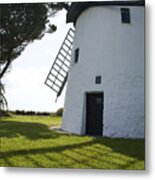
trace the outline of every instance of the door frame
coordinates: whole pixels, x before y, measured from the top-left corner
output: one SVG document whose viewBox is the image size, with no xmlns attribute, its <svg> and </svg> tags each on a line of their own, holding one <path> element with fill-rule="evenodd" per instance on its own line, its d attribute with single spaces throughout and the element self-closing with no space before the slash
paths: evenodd
<svg viewBox="0 0 155 180">
<path fill-rule="evenodd" d="M 89 92 L 85 92 L 84 99 L 84 132 L 83 130 L 84 133 L 82 134 L 88 135 L 86 134 L 87 130 L 87 95 L 89 94 L 93 94 L 91 95 L 95 94 L 93 95 L 98 94 L 102 94 L 103 96 L 103 100 L 102 115 L 102 135 L 103 137 L 103 132 L 104 128 L 103 130 L 104 126 L 103 122 L 104 118 L 104 91 L 87 91 Z"/>
</svg>

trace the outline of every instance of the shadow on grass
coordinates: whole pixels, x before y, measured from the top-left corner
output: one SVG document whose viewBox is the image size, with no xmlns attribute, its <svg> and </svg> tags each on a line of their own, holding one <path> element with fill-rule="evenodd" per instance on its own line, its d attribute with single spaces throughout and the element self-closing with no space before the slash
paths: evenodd
<svg viewBox="0 0 155 180">
<path fill-rule="evenodd" d="M 103 137 L 99 137 L 94 139 L 95 143 L 102 144 L 103 144 L 109 147 L 114 151 L 122 154 L 127 155 L 131 157 L 135 158 L 139 160 L 144 160 L 145 158 L 145 140 L 143 139 L 133 139 L 117 138 L 110 138 L 106 137 L 102 138 Z"/>
<path fill-rule="evenodd" d="M 31 140 L 53 138 L 57 141 L 57 145 L 53 144 L 47 144 L 47 147 L 43 147 L 28 149 L 17 150 L 11 151 L 1 152 L 1 157 L 8 165 L 13 166 L 9 160 L 9 158 L 20 156 L 24 156 L 31 161 L 34 161 L 34 158 L 30 157 L 32 155 L 37 155 L 39 154 L 44 155 L 51 161 L 56 161 L 62 167 L 65 162 L 61 161 L 61 158 L 57 160 L 52 160 L 50 156 L 47 155 L 47 153 L 53 153 L 62 154 L 68 158 L 76 163 L 84 163 L 88 168 L 89 164 L 87 161 L 91 158 L 95 160 L 99 163 L 104 163 L 113 165 L 122 168 L 127 168 L 138 160 L 143 161 L 145 160 L 145 141 L 142 139 L 127 139 L 119 138 L 97 137 L 89 137 L 91 138 L 79 143 L 77 138 L 77 136 L 73 135 L 62 134 L 49 130 L 47 126 L 43 124 L 39 123 L 30 123 L 11 121 L 5 121 L 1 122 L 1 126 L 0 137 L 5 137 L 10 138 L 14 137 L 23 136 Z M 125 164 L 118 166 L 120 165 L 113 161 L 120 156 L 115 157 L 116 153 L 130 157 L 135 159 L 128 161 L 124 160 Z M 33 164 L 37 167 L 41 167 L 41 164 L 37 162 L 37 158 Z M 67 144 L 63 144 L 63 137 L 69 138 Z M 70 150 L 71 155 L 66 153 L 66 150 Z M 105 148 L 110 148 L 112 151 L 106 151 Z M 96 168 L 92 163 L 89 167 Z M 81 157 L 86 158 L 84 161 L 80 159 Z M 92 155 L 88 155 L 90 151 L 92 151 Z M 76 154 L 76 157 L 72 156 L 71 154 Z M 109 157 L 109 160 L 106 160 L 105 157 Z M 86 138 L 82 136 L 80 137 L 78 136 L 79 138 Z M 62 137 L 59 141 L 58 139 L 59 137 Z M 98 154 L 97 156 L 94 154 Z"/>
<path fill-rule="evenodd" d="M 145 155 L 144 148 L 144 140 L 123 139 L 119 139 L 103 138 L 101 139 L 95 138 L 94 139 L 86 142 L 81 143 L 77 143 L 65 145 L 56 146 L 52 147 L 42 148 L 33 149 L 23 150 L 10 151 L 6 152 L 1 152 L 1 156 L 4 157 L 15 156 L 22 155 L 31 154 L 31 155 L 48 153 L 52 152 L 57 153 L 62 152 L 66 150 L 79 149 L 84 147 L 89 146 L 96 144 L 104 145 L 105 146 L 109 147 L 114 151 L 112 152 L 117 152 L 121 154 L 122 154 L 135 158 L 139 160 L 144 160 L 144 153 Z"/>
<path fill-rule="evenodd" d="M 52 131 L 47 128 L 49 127 L 45 125 L 40 123 L 23 122 L 13 121 L 1 121 L 0 124 L 0 129 L 1 127 L 0 133 L 0 137 L 4 137 L 11 138 L 21 136 L 23 136 L 29 139 L 34 140 L 41 139 L 54 138 L 58 138 L 59 134 L 59 133 Z"/>
</svg>

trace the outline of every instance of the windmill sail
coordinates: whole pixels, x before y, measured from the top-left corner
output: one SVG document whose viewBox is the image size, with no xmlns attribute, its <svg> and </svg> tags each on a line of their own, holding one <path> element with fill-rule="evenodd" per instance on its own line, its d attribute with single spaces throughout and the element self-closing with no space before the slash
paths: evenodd
<svg viewBox="0 0 155 180">
<path fill-rule="evenodd" d="M 70 28 L 63 42 L 59 51 L 51 68 L 45 81 L 45 84 L 55 92 L 57 96 L 57 98 L 60 96 L 63 89 L 67 80 L 69 68 L 70 66 L 71 55 L 73 43 L 74 31 L 72 28 Z"/>
</svg>

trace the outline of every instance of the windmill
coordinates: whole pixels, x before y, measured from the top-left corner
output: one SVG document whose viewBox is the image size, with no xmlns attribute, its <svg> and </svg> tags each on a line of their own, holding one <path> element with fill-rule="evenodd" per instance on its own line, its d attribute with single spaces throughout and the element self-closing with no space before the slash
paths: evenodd
<svg viewBox="0 0 155 180">
<path fill-rule="evenodd" d="M 106 136 L 112 137 L 143 138 L 144 134 L 144 68 L 144 12 L 145 0 L 124 0 L 120 1 L 114 0 L 110 1 L 90 2 L 73 2 L 68 10 L 66 18 L 68 23 L 74 23 L 75 31 L 71 28 L 68 32 L 49 73 L 45 82 L 56 94 L 59 97 L 67 80 L 67 85 L 62 124 L 62 129 L 69 132 L 81 135 Z M 74 38 L 74 46 L 73 43 L 73 36 Z"/>
</svg>

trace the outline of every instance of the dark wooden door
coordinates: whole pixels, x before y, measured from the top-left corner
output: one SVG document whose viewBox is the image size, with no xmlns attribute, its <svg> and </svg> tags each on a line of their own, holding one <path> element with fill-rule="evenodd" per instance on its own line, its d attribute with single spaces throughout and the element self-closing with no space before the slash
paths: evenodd
<svg viewBox="0 0 155 180">
<path fill-rule="evenodd" d="M 86 97 L 86 134 L 91 135 L 102 135 L 103 131 L 103 105 L 104 97 L 103 93 L 99 93 L 95 94 L 87 94 Z"/>
</svg>

